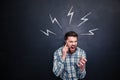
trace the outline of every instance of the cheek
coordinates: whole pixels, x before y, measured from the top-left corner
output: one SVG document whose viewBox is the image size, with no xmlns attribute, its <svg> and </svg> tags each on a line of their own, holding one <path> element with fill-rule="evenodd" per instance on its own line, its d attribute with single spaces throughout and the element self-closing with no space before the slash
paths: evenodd
<svg viewBox="0 0 120 80">
<path fill-rule="evenodd" d="M 71 46 L 70 42 L 68 45 L 69 49 Z"/>
</svg>

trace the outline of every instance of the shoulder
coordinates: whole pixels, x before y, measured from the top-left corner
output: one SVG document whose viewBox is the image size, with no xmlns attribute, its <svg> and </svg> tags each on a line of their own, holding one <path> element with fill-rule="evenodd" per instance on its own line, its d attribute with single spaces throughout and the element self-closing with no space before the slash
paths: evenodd
<svg viewBox="0 0 120 80">
<path fill-rule="evenodd" d="M 61 47 L 59 47 L 54 53 L 54 55 L 61 55 L 62 53 L 63 46 Z"/>
<path fill-rule="evenodd" d="M 78 55 L 85 57 L 86 57 L 86 52 L 82 49 L 79 47 L 77 47 Z"/>
<path fill-rule="evenodd" d="M 84 50 L 79 47 L 77 47 L 77 50 L 81 52 L 86 52 Z"/>
</svg>

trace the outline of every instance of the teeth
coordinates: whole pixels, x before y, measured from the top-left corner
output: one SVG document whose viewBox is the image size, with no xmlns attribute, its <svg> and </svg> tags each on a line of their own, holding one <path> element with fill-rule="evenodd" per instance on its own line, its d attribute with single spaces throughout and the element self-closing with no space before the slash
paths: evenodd
<svg viewBox="0 0 120 80">
<path fill-rule="evenodd" d="M 72 47 L 70 48 L 74 48 L 76 47 Z"/>
</svg>

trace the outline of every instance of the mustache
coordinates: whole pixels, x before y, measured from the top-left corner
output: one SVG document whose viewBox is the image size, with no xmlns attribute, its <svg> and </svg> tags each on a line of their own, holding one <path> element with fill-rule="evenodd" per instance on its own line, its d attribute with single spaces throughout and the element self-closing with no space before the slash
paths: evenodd
<svg viewBox="0 0 120 80">
<path fill-rule="evenodd" d="M 70 47 L 77 47 L 77 45 L 73 45 Z"/>
</svg>

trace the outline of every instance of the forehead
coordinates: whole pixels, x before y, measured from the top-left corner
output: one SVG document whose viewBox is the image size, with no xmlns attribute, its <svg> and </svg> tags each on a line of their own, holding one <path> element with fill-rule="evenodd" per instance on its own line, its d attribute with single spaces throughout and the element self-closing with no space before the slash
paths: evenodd
<svg viewBox="0 0 120 80">
<path fill-rule="evenodd" d="M 76 38 L 78 37 L 70 36 L 66 39 L 69 40 L 76 41 L 78 39 Z"/>
</svg>

